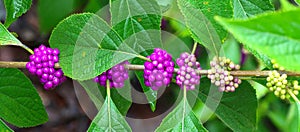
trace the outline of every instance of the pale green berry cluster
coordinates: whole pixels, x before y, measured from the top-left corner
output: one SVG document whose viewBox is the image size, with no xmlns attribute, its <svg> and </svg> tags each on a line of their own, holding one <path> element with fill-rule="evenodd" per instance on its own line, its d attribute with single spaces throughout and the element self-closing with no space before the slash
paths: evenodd
<svg viewBox="0 0 300 132">
<path fill-rule="evenodd" d="M 284 71 L 285 70 L 284 67 L 280 66 L 279 65 L 276 61 L 277 60 L 272 59 L 271 62 L 273 64 L 273 68 L 280 71 Z"/>
<path fill-rule="evenodd" d="M 290 97 L 288 90 L 290 90 L 294 93 L 293 94 L 297 95 L 299 94 L 300 86 L 298 85 L 298 81 L 293 81 L 293 83 L 289 82 L 287 79 L 287 74 L 285 74 L 279 75 L 281 74 L 277 71 L 275 70 L 271 72 L 270 71 L 268 78 L 267 76 L 267 81 L 266 85 L 269 89 L 270 91 L 274 92 L 275 95 L 283 100 L 285 99 L 289 99 Z"/>
</svg>

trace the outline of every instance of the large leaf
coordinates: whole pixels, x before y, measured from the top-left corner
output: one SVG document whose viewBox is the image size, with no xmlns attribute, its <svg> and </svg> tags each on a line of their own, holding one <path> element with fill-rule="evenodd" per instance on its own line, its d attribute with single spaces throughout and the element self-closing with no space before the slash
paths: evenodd
<svg viewBox="0 0 300 132">
<path fill-rule="evenodd" d="M 0 46 L 5 45 L 10 45 L 19 46 L 25 49 L 30 52 L 32 52 L 28 47 L 23 44 L 13 35 L 9 32 L 3 24 L 0 24 Z"/>
<path fill-rule="evenodd" d="M 267 11 L 273 11 L 274 9 L 274 8 L 269 0 L 233 0 L 234 16 L 236 18 L 246 18 L 251 17 L 264 12 Z"/>
<path fill-rule="evenodd" d="M 254 16 L 258 14 L 263 13 L 267 11 L 274 11 L 274 7 L 271 4 L 269 0 L 259 1 L 261 0 L 233 0 L 234 16 L 234 18 L 246 18 Z M 267 56 L 263 54 L 258 52 L 259 51 L 254 50 L 247 46 L 244 47 L 249 51 L 256 57 L 262 61 L 268 68 L 272 69 L 271 59 Z"/>
<path fill-rule="evenodd" d="M 193 112 L 188 102 L 186 97 L 183 97 L 179 104 L 175 107 L 175 109 L 166 116 L 162 121 L 160 125 L 156 130 L 156 132 L 175 131 L 179 131 L 183 132 L 185 131 L 189 131 L 193 132 L 194 131 L 201 132 L 205 132 L 207 131 L 199 121 L 198 119 Z"/>
<path fill-rule="evenodd" d="M 94 119 L 91 124 L 88 130 L 90 132 L 110 131 L 119 131 L 130 132 L 131 130 L 130 126 L 128 124 L 120 112 L 119 112 L 114 103 L 109 96 L 107 96 L 105 102 L 99 112 Z"/>
<path fill-rule="evenodd" d="M 252 49 L 256 51 L 264 54 L 277 61 L 279 65 L 284 67 L 288 70 L 293 70 L 300 71 L 300 62 L 298 58 L 300 57 L 300 36 L 296 33 L 300 31 L 300 17 L 294 17 L 299 16 L 300 10 L 300 9 L 283 12 L 279 12 L 266 14 L 258 16 L 258 17 L 245 20 L 233 20 L 217 17 L 215 18 L 228 30 L 240 41 Z"/>
<path fill-rule="evenodd" d="M 40 26 L 40 30 L 46 33 L 50 32 L 58 23 L 66 17 L 73 12 L 76 6 L 76 0 L 39 0 L 37 5 L 38 17 Z"/>
<path fill-rule="evenodd" d="M 13 130 L 11 130 L 0 118 L 0 128 L 1 132 L 13 132 Z"/>
<path fill-rule="evenodd" d="M 19 127 L 30 127 L 39 125 L 45 123 L 48 119 L 48 117 L 44 107 L 40 98 L 36 90 L 29 79 L 18 69 L 0 69 L 0 79 L 1 77 L 0 84 L 0 117 L 9 123 Z"/>
<path fill-rule="evenodd" d="M 119 63 L 132 58 L 140 56 L 130 48 L 129 48 L 127 44 L 123 43 L 122 44 L 122 40 L 116 32 L 110 28 L 108 24 L 103 20 L 95 14 L 87 13 L 81 14 L 76 14 L 69 17 L 64 20 L 54 29 L 49 41 L 51 46 L 57 48 L 61 51 L 60 58 L 60 64 L 66 76 L 70 77 L 77 80 L 87 80 L 99 75 L 113 66 Z"/>
<path fill-rule="evenodd" d="M 4 0 L 4 2 L 6 10 L 6 20 L 4 25 L 7 27 L 19 17 L 26 12 L 27 12 L 27 11 L 30 7 L 32 3 L 32 0 Z"/>
<path fill-rule="evenodd" d="M 160 8 L 156 0 L 111 0 L 110 3 L 111 16 L 111 21 L 114 29 L 128 45 L 135 51 L 139 53 L 143 52 L 145 56 L 151 55 L 143 51 L 149 50 L 160 47 L 162 47 L 161 40 L 161 34 L 160 30 L 161 20 L 161 13 Z M 156 106 L 156 102 L 157 92 L 152 90 L 151 88 L 145 86 L 144 84 L 143 71 L 134 71 L 137 77 L 149 102 L 151 108 L 154 112 Z M 138 58 L 137 58 L 132 61 L 132 63 L 141 65 L 144 64 L 144 61 Z"/>
<path fill-rule="evenodd" d="M 138 53 L 144 52 L 146 50 L 162 47 L 161 40 L 160 26 L 161 22 L 161 14 L 159 5 L 156 2 L 156 0 L 146 0 L 148 1 L 142 0 L 111 0 L 110 4 L 111 6 L 111 21 L 114 29 L 120 36 L 132 49 Z"/>
<path fill-rule="evenodd" d="M 218 118 L 221 120 L 229 127 L 234 131 L 255 131 L 256 127 L 256 117 L 257 101 L 255 91 L 248 82 L 244 81 L 235 92 L 231 93 L 223 93 L 223 95 L 220 95 L 220 93 L 217 89 L 218 88 L 213 87 L 211 88 L 215 88 L 215 90 L 210 90 L 210 86 L 211 86 L 210 80 L 206 78 L 201 78 L 200 92 L 198 96 L 204 103 L 205 101 L 206 106 L 210 108 L 216 108 L 215 112 Z M 222 96 L 221 101 L 219 96 Z"/>
<path fill-rule="evenodd" d="M 230 17 L 230 19 L 233 15 L 232 6 L 231 8 L 230 0 L 221 0 L 223 1 L 215 0 L 208 1 L 202 0 L 178 0 L 178 3 L 180 8 L 182 12 L 185 17 L 186 24 L 191 32 L 194 39 L 201 44 L 202 44 L 211 51 L 213 55 L 218 55 L 220 51 L 222 42 L 224 42 L 226 38 L 228 33 L 215 21 L 213 17 L 217 15 L 225 17 Z"/>
</svg>

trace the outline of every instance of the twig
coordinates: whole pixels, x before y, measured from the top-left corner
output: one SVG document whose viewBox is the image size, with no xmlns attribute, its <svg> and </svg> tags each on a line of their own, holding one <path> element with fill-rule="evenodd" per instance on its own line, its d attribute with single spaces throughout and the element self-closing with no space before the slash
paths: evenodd
<svg viewBox="0 0 300 132">
<path fill-rule="evenodd" d="M 230 71 L 230 74 L 234 76 L 249 77 L 267 77 L 271 71 L 258 71 L 252 70 L 254 71 Z M 0 61 L 0 68 L 26 68 L 26 63 L 28 62 L 16 62 Z M 144 66 L 142 65 L 133 65 L 129 64 L 131 65 L 126 65 L 125 67 L 130 70 L 144 70 Z M 286 74 L 289 76 L 300 76 L 300 72 L 282 71 L 281 70 L 281 74 L 285 73 Z M 208 70 L 197 70 L 197 73 L 200 75 L 206 75 L 208 74 Z M 55 68 L 60 68 L 59 64 L 57 64 L 56 63 Z M 175 67 L 174 72 L 176 72 L 179 70 L 176 68 Z"/>
</svg>

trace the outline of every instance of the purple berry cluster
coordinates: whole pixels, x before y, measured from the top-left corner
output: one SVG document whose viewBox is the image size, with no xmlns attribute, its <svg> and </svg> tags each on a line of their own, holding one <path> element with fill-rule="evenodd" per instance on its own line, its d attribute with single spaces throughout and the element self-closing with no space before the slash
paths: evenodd
<svg viewBox="0 0 300 132">
<path fill-rule="evenodd" d="M 164 50 L 157 48 L 155 48 L 153 53 L 149 56 L 146 58 L 148 58 L 152 61 L 150 62 L 145 62 L 144 65 L 145 69 L 144 70 L 144 77 L 145 81 L 144 82 L 146 86 L 150 87 L 154 90 L 157 90 L 162 87 L 170 84 L 173 75 L 174 67 L 174 63 L 172 60 L 172 56 L 169 54 Z"/>
<path fill-rule="evenodd" d="M 180 68 L 179 69 L 177 72 L 178 75 L 176 77 L 176 83 L 182 88 L 186 87 L 187 90 L 194 90 L 196 86 L 200 84 L 200 75 L 197 74 L 196 70 L 201 70 L 200 63 L 196 61 L 196 57 L 185 52 L 180 55 L 180 58 L 177 59 L 176 62 Z"/>
<path fill-rule="evenodd" d="M 224 92 L 222 91 L 229 92 L 234 92 L 237 87 L 238 89 L 238 87 L 241 82 L 241 80 L 237 77 L 232 76 L 229 71 L 234 70 L 239 70 L 240 68 L 240 66 L 239 65 L 235 65 L 231 60 L 224 57 L 215 57 L 210 63 L 211 68 L 212 69 L 208 70 L 208 78 L 211 79 L 211 83 L 213 83 L 217 86 L 219 87 L 219 91 Z"/>
<path fill-rule="evenodd" d="M 59 53 L 60 53 L 58 49 L 54 49 L 47 47 L 44 45 L 40 45 L 39 47 L 34 49 L 34 54 L 30 56 L 30 60 L 26 65 L 26 67 L 32 75 L 35 75 L 39 77 L 40 78 L 40 82 L 44 84 L 44 88 L 47 90 L 48 90 L 57 86 L 66 80 L 66 78 L 64 75 L 63 71 L 60 69 L 56 70 L 55 68 L 54 70 L 55 63 L 58 63 L 59 61 L 59 56 L 58 58 Z"/>
<path fill-rule="evenodd" d="M 128 69 L 126 69 L 124 65 L 130 63 L 127 61 L 125 61 L 121 63 L 117 65 L 116 65 L 110 69 L 105 72 L 104 72 L 100 75 L 94 78 L 94 81 L 98 83 L 102 86 L 106 86 L 106 81 L 109 80 L 111 88 L 120 88 L 124 87 L 124 83 L 126 79 L 127 80 L 129 76 L 128 75 Z"/>
</svg>

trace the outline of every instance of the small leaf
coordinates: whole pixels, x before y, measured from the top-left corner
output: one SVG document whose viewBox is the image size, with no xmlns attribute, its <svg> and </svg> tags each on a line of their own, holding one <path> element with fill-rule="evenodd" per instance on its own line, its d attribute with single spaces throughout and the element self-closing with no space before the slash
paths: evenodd
<svg viewBox="0 0 300 132">
<path fill-rule="evenodd" d="M 10 27 L 8 26 L 12 23 L 19 17 L 26 12 L 27 12 L 27 11 L 30 7 L 32 3 L 32 0 L 4 0 L 4 2 L 6 10 L 6 20 L 4 25 L 6 26 L 4 27 Z"/>
<path fill-rule="evenodd" d="M 25 49 L 30 52 L 32 52 L 28 47 L 23 44 L 12 34 L 8 31 L 4 25 L 0 23 L 0 46 L 10 45 L 19 46 Z"/>
<path fill-rule="evenodd" d="M 210 80 L 206 78 L 202 78 L 201 81 L 200 89 L 198 97 L 204 102 L 207 107 L 215 111 L 215 113 L 220 120 L 221 120 L 229 127 L 234 131 L 255 131 L 256 129 L 256 117 L 257 101 L 255 91 L 248 82 L 244 81 L 243 82 L 236 90 L 235 92 L 231 93 L 223 93 L 223 96 L 213 84 L 212 88 L 211 85 Z"/>
<path fill-rule="evenodd" d="M 241 58 L 241 49 L 238 42 L 231 36 L 232 37 L 230 37 L 226 40 L 222 46 L 225 56 L 225 57 L 230 59 L 236 64 L 240 64 Z"/>
<path fill-rule="evenodd" d="M 88 132 L 92 132 L 109 131 L 119 131 L 130 132 L 131 130 L 130 126 L 128 124 L 120 112 L 119 112 L 114 103 L 109 97 L 106 97 L 105 102 L 99 112 L 94 119 L 91 124 L 88 130 Z"/>
<path fill-rule="evenodd" d="M 76 80 L 80 80 L 81 81 L 90 79 L 106 71 L 113 66 L 126 60 L 134 58 L 139 56 L 139 54 L 135 52 L 125 43 L 124 43 L 117 33 L 113 30 L 109 26 L 105 21 L 96 15 L 91 13 L 85 13 L 81 14 L 76 14 L 69 17 L 64 20 L 54 29 L 49 41 L 52 48 L 57 48 L 61 51 L 60 58 L 60 64 L 66 76 Z"/>
<path fill-rule="evenodd" d="M 185 131 L 189 131 L 206 132 L 207 131 L 199 121 L 197 117 L 194 114 L 186 98 L 183 98 L 179 104 L 175 107 L 173 111 L 168 114 L 162 121 L 159 127 L 155 130 L 156 132 L 175 131 L 179 131 L 183 132 Z"/>
<path fill-rule="evenodd" d="M 232 9 L 231 5 L 230 0 L 221 0 L 223 1 L 215 0 L 210 1 L 200 0 L 178 0 L 178 4 L 180 9 L 182 13 L 185 17 L 186 24 L 188 27 L 194 39 L 201 44 L 202 44 L 214 54 L 212 55 L 218 55 L 220 51 L 221 47 L 221 45 L 225 40 L 228 33 L 212 18 L 216 15 L 218 15 L 226 17 L 232 17 L 233 15 Z"/>
<path fill-rule="evenodd" d="M 76 4 L 76 0 L 39 0 L 37 4 L 37 10 L 40 29 L 42 32 L 47 33 L 51 31 L 58 23 L 74 11 Z"/>
<path fill-rule="evenodd" d="M 136 76 L 139 81 L 145 95 L 149 103 L 150 107 L 152 111 L 155 111 L 156 107 L 157 93 L 157 91 L 153 90 L 149 87 L 145 86 L 144 81 L 144 72 L 142 71 L 134 71 Z M 145 61 L 138 58 L 134 58 L 132 61 L 132 64 L 141 65 L 143 65 Z M 144 55 L 151 55 L 147 52 L 144 52 Z"/>
<path fill-rule="evenodd" d="M 274 7 L 272 6 L 270 1 L 268 0 L 233 0 L 234 16 L 234 18 L 246 18 L 251 17 L 264 12 L 267 11 L 274 11 Z"/>
<path fill-rule="evenodd" d="M 125 81 L 125 86 L 122 88 L 112 88 L 111 91 L 111 97 L 113 101 L 114 101 L 116 106 L 122 115 L 126 115 L 132 103 L 131 94 L 131 90 L 130 83 L 129 81 Z M 79 81 L 79 82 L 83 87 L 94 104 L 99 111 L 102 106 L 106 95 L 106 91 L 104 87 L 96 83 L 92 80 L 87 80 L 85 81 Z"/>
<path fill-rule="evenodd" d="M 245 20 L 233 20 L 217 17 L 215 18 L 240 41 L 245 45 L 254 50 L 260 53 L 262 53 L 273 59 L 277 61 L 279 65 L 284 67 L 288 70 L 300 71 L 300 61 L 297 60 L 300 56 L 300 36 L 296 33 L 300 31 L 300 17 L 296 17 L 300 12 L 299 8 L 298 10 L 293 10 L 284 12 L 280 12 L 264 14 L 254 18 Z M 292 24 L 286 24 L 290 22 Z"/>
<path fill-rule="evenodd" d="M 18 69 L 6 69 L 0 68 L 0 79 L 1 77 L 0 84 L 0 117 L 9 123 L 14 125 L 18 127 L 31 127 L 39 125 L 45 123 L 48 119 L 48 117 L 44 107 L 40 98 L 36 90 L 29 79 Z"/>
<path fill-rule="evenodd" d="M 0 118 L 0 132 L 13 132 L 13 130 L 11 130 Z"/>
</svg>

